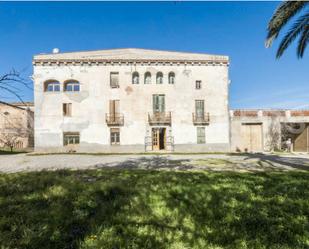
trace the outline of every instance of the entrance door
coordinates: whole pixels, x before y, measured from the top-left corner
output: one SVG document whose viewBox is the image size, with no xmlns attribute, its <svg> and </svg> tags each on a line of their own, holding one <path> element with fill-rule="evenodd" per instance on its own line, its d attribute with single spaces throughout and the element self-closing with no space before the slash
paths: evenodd
<svg viewBox="0 0 309 249">
<path fill-rule="evenodd" d="M 309 138 L 308 140 L 309 134 L 308 128 L 309 128 L 308 124 L 306 124 L 306 126 L 304 130 L 299 134 L 298 133 L 294 140 L 294 148 L 293 148 L 295 152 L 308 152 L 309 142 Z"/>
<path fill-rule="evenodd" d="M 152 128 L 152 149 L 155 150 L 163 150 L 165 149 L 165 145 L 166 137 L 165 139 L 166 128 Z"/>
<path fill-rule="evenodd" d="M 242 146 L 244 151 L 252 152 L 253 151 L 261 151 L 263 150 L 262 141 L 262 125 L 260 124 L 242 124 L 241 131 Z"/>
</svg>

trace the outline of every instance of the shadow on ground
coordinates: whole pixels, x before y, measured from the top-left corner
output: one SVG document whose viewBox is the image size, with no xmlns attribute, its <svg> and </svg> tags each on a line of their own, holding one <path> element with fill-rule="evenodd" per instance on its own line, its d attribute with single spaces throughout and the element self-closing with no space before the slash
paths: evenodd
<svg viewBox="0 0 309 249">
<path fill-rule="evenodd" d="M 0 248 L 47 249 L 60 248 L 64 249 L 125 248 L 159 249 L 200 248 L 252 248 L 284 249 L 307 248 L 309 232 L 308 221 L 309 211 L 309 174 L 305 172 L 242 173 L 222 172 L 195 172 L 98 169 L 96 170 L 39 172 L 0 175 Z"/>
<path fill-rule="evenodd" d="M 151 169 L 158 170 L 162 169 L 169 170 L 196 170 L 219 171 L 253 172 L 268 171 L 273 171 L 302 170 L 309 170 L 309 159 L 304 158 L 286 157 L 282 157 L 273 155 L 257 154 L 247 154 L 239 156 L 240 155 L 228 156 L 221 158 L 211 157 L 207 158 L 185 159 L 174 159 L 169 156 L 164 156 L 142 157 L 129 159 L 121 162 L 105 163 L 100 163 L 93 166 L 97 168 L 107 168 L 130 169 Z"/>
</svg>

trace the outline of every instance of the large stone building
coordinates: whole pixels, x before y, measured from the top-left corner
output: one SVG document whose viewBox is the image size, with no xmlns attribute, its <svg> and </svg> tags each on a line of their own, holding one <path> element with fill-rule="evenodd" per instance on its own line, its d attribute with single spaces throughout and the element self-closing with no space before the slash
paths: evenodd
<svg viewBox="0 0 309 249">
<path fill-rule="evenodd" d="M 4 147 L 14 149 L 22 149 L 32 147 L 34 146 L 34 138 L 33 131 L 34 115 L 32 110 L 33 104 L 31 103 L 8 103 L 0 101 L 0 147 L 2 148 Z"/>
<path fill-rule="evenodd" d="M 74 151 L 131 152 L 156 151 L 160 150 L 171 151 L 188 151 L 192 152 L 211 151 L 230 151 L 230 135 L 228 101 L 229 78 L 228 73 L 229 60 L 228 56 L 136 49 L 113 49 L 95 51 L 81 52 L 42 54 L 34 56 L 33 62 L 34 66 L 35 128 L 35 146 L 37 150 Z"/>
</svg>

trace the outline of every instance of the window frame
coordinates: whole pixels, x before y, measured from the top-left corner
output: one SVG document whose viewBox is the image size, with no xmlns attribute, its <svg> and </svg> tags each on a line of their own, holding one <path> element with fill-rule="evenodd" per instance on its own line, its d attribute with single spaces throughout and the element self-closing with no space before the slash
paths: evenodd
<svg viewBox="0 0 309 249">
<path fill-rule="evenodd" d="M 62 107 L 63 111 L 63 116 L 66 117 L 72 117 L 72 103 L 63 103 Z"/>
<path fill-rule="evenodd" d="M 113 145 L 120 145 L 120 128 L 111 128 L 110 131 L 110 144 Z"/>
<path fill-rule="evenodd" d="M 81 85 L 79 81 L 75 80 L 66 80 L 64 83 L 64 92 L 80 92 L 81 88 Z M 69 91 L 68 87 L 72 87 L 71 88 Z M 76 87 L 78 87 L 78 90 L 76 90 Z"/>
<path fill-rule="evenodd" d="M 132 73 L 132 84 L 134 84 L 136 85 L 140 83 L 140 77 L 138 72 L 136 71 Z M 135 80 L 135 76 L 137 78 L 137 82 L 135 83 L 134 78 Z"/>
<path fill-rule="evenodd" d="M 146 73 L 145 71 L 144 78 L 144 84 L 151 84 L 152 82 L 152 76 L 150 72 L 148 70 Z M 147 79 L 149 78 L 149 83 Z"/>
<path fill-rule="evenodd" d="M 63 135 L 63 146 L 78 145 L 80 144 L 80 133 L 78 132 L 64 132 Z M 73 143 L 67 142 L 66 143 L 66 139 L 69 139 L 67 138 L 72 139 Z M 79 142 L 76 142 L 77 141 Z"/>
<path fill-rule="evenodd" d="M 171 84 L 175 84 L 175 73 L 173 72 L 169 72 L 168 77 L 168 83 Z M 174 80 L 171 80 L 172 79 Z"/>
<path fill-rule="evenodd" d="M 59 92 L 61 91 L 60 82 L 56 80 L 48 80 L 46 81 L 45 81 L 43 85 L 44 85 L 44 92 Z M 49 90 L 50 85 L 52 88 L 52 90 Z M 56 87 L 58 87 L 58 90 L 55 90 Z"/>
<path fill-rule="evenodd" d="M 156 77 L 156 84 L 163 84 L 163 73 L 161 72 L 157 72 Z"/>
<path fill-rule="evenodd" d="M 118 88 L 120 87 L 119 80 L 119 72 L 113 72 L 115 71 L 111 72 L 110 73 L 110 87 L 113 88 Z M 116 83 L 113 83 L 113 79 L 115 79 Z M 115 78 L 112 77 L 116 76 L 115 77 Z"/>
<path fill-rule="evenodd" d="M 206 144 L 206 132 L 205 127 L 198 126 L 196 132 L 197 130 L 197 144 Z M 200 130 L 201 132 L 202 130 L 202 136 L 201 134 Z"/>
<path fill-rule="evenodd" d="M 195 83 L 195 89 L 200 90 L 202 89 L 202 81 L 200 80 L 196 80 Z"/>
</svg>

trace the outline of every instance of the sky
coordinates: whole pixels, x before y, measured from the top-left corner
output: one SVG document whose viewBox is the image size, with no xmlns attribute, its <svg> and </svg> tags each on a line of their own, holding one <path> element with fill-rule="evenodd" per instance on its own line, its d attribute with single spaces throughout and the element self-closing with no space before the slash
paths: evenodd
<svg viewBox="0 0 309 249">
<path fill-rule="evenodd" d="M 133 47 L 138 48 L 168 50 L 226 55 L 230 56 L 230 108 L 309 108 L 309 64 L 308 49 L 303 59 L 297 59 L 295 45 L 291 46 L 280 60 L 276 59 L 275 54 L 279 41 L 275 42 L 272 48 L 266 49 L 264 44 L 267 24 L 279 2 L 0 2 L 0 75 L 14 68 L 23 72 L 24 76 L 28 78 L 32 75 L 32 56 L 41 53 L 50 53 L 53 48 L 59 48 L 61 52 Z M 33 101 L 33 94 L 31 89 L 22 89 L 22 96 L 25 101 Z M 0 100 L 6 101 L 15 101 L 14 97 L 7 94 L 1 93 Z"/>
</svg>

